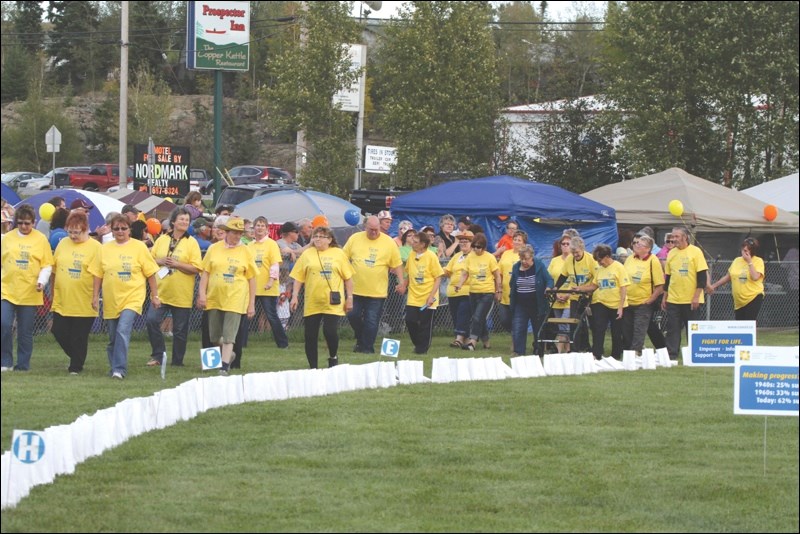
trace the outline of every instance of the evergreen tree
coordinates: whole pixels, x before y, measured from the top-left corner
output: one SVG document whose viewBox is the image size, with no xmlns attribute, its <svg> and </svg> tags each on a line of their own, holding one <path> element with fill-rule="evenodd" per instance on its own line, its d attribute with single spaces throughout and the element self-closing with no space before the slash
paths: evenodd
<svg viewBox="0 0 800 534">
<path fill-rule="evenodd" d="M 34 56 L 41 51 L 43 41 L 42 24 L 42 18 L 44 10 L 40 2 L 34 1 L 17 1 L 14 16 L 14 30 L 16 34 L 14 41 L 22 45 L 27 52 Z"/>
</svg>

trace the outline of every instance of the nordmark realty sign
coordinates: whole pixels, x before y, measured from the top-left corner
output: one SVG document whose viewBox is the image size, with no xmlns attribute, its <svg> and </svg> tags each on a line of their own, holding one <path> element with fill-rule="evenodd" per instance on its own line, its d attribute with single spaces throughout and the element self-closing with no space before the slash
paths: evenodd
<svg viewBox="0 0 800 534">
<path fill-rule="evenodd" d="M 188 69 L 206 69 L 236 71 L 247 71 L 249 67 L 250 2 L 244 1 L 189 1 L 188 5 L 187 18 L 187 54 L 186 64 Z"/>
</svg>

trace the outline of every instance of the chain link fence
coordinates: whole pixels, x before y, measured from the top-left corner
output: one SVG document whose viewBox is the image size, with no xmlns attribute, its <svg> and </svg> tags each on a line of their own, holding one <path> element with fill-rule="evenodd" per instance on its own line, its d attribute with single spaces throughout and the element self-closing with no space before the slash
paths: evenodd
<svg viewBox="0 0 800 534">
<path fill-rule="evenodd" d="M 765 298 L 758 320 L 758 327 L 798 327 L 798 262 L 783 262 L 771 261 L 765 263 Z M 394 275 L 390 275 L 389 293 L 384 305 L 379 328 L 379 336 L 401 333 L 405 331 L 405 296 L 394 292 L 396 281 Z M 734 313 L 730 285 L 726 285 L 716 291 L 713 296 L 705 295 L 706 302 L 701 307 L 699 318 L 707 320 L 734 320 Z M 441 335 L 452 333 L 453 325 L 447 304 L 446 283 L 442 282 L 440 293 L 439 306 L 434 315 L 434 333 Z M 35 334 L 49 333 L 51 325 L 51 313 L 48 303 L 37 310 L 35 325 Z M 287 315 L 286 326 L 288 333 L 303 328 L 302 297 L 297 312 L 288 316 L 288 301 L 283 311 L 279 305 L 279 315 Z M 256 315 L 249 325 L 251 335 L 269 331 L 269 325 L 261 309 L 257 306 Z M 731 260 L 709 261 L 711 280 L 716 281 L 727 273 Z M 500 330 L 498 306 L 494 304 L 487 320 L 490 332 Z M 202 312 L 194 307 L 190 319 L 190 332 L 200 332 Z M 145 302 L 142 316 L 136 319 L 133 331 L 145 331 L 145 316 L 149 306 L 149 296 Z M 93 333 L 107 332 L 101 309 L 100 317 L 94 322 Z M 346 318 L 342 318 L 340 329 L 350 329 Z M 162 329 L 168 332 L 170 328 L 168 317 Z M 288 273 L 283 271 L 281 280 L 288 280 Z"/>
</svg>

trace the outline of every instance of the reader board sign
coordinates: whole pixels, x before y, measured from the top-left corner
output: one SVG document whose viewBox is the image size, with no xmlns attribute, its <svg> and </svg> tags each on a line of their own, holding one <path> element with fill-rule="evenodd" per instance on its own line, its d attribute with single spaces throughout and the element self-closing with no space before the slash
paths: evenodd
<svg viewBox="0 0 800 534">
<path fill-rule="evenodd" d="M 684 354 L 684 365 L 691 366 L 734 366 L 735 348 L 740 345 L 749 346 L 756 346 L 756 321 L 688 321 L 688 327 L 689 334 L 688 345 L 689 349 L 688 354 Z"/>
<path fill-rule="evenodd" d="M 134 186 L 137 190 L 146 191 L 152 195 L 171 198 L 184 197 L 189 193 L 190 187 L 189 173 L 190 169 L 190 148 L 165 145 L 154 145 L 153 155 L 154 161 L 149 163 L 148 145 L 142 144 L 134 144 Z"/>
<path fill-rule="evenodd" d="M 798 381 L 798 347 L 772 347 L 738 346 L 735 353 L 734 414 L 798 416 L 798 410 L 800 399 L 800 391 Z"/>
</svg>

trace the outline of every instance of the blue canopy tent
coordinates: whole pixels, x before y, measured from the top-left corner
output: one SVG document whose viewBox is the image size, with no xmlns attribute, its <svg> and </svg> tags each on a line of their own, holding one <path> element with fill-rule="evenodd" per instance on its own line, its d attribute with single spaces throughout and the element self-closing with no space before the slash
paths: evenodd
<svg viewBox="0 0 800 534">
<path fill-rule="evenodd" d="M 1 194 L 0 196 L 10 204 L 14 205 L 20 202 L 20 198 L 16 192 L 10 187 L 4 183 L 1 184 Z"/>
<path fill-rule="evenodd" d="M 614 209 L 558 187 L 509 176 L 488 177 L 449 182 L 394 198 L 391 208 L 393 219 L 392 231 L 396 233 L 398 223 L 405 219 L 410 220 L 416 229 L 430 224 L 439 232 L 438 219 L 445 214 L 451 214 L 456 217 L 467 216 L 484 228 L 491 249 L 505 231 L 505 224 L 509 219 L 519 223 L 520 228 L 528 233 L 528 242 L 534 246 L 537 256 L 548 258 L 552 256 L 552 244 L 566 228 L 576 228 L 586 242 L 586 250 L 591 251 L 597 243 L 607 243 L 615 250 L 617 243 L 617 229 Z"/>
</svg>

